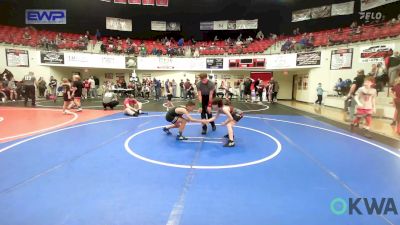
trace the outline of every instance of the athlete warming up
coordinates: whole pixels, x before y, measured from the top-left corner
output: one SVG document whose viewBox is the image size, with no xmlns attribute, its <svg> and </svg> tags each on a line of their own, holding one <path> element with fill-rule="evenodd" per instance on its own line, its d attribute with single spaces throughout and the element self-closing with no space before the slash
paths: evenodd
<svg viewBox="0 0 400 225">
<path fill-rule="evenodd" d="M 195 119 L 191 117 L 189 113 L 193 111 L 195 107 L 195 103 L 191 101 L 188 101 L 185 106 L 181 106 L 170 108 L 166 115 L 166 120 L 172 124 L 163 128 L 163 131 L 169 135 L 171 135 L 170 129 L 177 128 L 179 129 L 179 132 L 177 136 L 177 140 L 187 140 L 187 138 L 183 136 L 183 132 L 185 128 L 187 122 L 197 122 L 206 124 L 207 122 L 204 120 Z"/>
<path fill-rule="evenodd" d="M 243 113 L 240 109 L 235 109 L 231 104 L 227 102 L 224 104 L 223 100 L 219 98 L 215 98 L 212 102 L 212 108 L 217 111 L 216 115 L 212 118 L 206 121 L 212 123 L 213 122 L 218 118 L 221 113 L 225 114 L 227 118 L 227 120 L 220 124 L 227 127 L 228 134 L 223 137 L 228 138 L 228 142 L 223 146 L 226 147 L 234 147 L 235 145 L 233 128 L 239 120 L 243 118 Z"/>
<path fill-rule="evenodd" d="M 200 81 L 196 84 L 198 91 L 199 107 L 199 111 L 201 114 L 201 118 L 204 119 L 211 119 L 212 116 L 211 111 L 211 105 L 215 90 L 215 84 L 211 81 L 208 78 L 206 73 L 202 73 L 199 75 Z M 203 124 L 202 130 L 202 134 L 206 134 L 207 132 L 207 125 Z M 211 123 L 212 129 L 214 132 L 216 128 L 216 127 L 214 122 Z"/>
<path fill-rule="evenodd" d="M 125 106 L 124 113 L 125 115 L 138 117 L 141 113 L 142 111 L 142 103 L 137 100 L 132 96 L 134 95 L 129 95 L 124 101 L 124 108 Z"/>
</svg>

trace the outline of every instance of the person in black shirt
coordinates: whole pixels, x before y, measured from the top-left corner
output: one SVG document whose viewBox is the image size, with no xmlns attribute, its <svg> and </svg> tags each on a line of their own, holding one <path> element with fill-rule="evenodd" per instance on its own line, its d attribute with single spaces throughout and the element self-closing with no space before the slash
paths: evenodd
<svg viewBox="0 0 400 225">
<path fill-rule="evenodd" d="M 81 104 L 82 91 L 83 87 L 83 83 L 82 83 L 79 75 L 73 75 L 72 89 L 73 93 L 73 102 L 71 102 L 71 106 L 70 109 L 74 104 L 77 108 L 77 112 L 81 112 L 82 111 Z"/>
<path fill-rule="evenodd" d="M 185 128 L 187 122 L 202 122 L 206 123 L 205 120 L 200 120 L 192 118 L 189 113 L 193 111 L 195 107 L 195 103 L 191 101 L 188 101 L 185 106 L 174 107 L 168 110 L 168 111 L 165 118 L 168 122 L 172 123 L 172 124 L 163 128 L 163 130 L 166 134 L 171 135 L 170 129 L 176 128 L 180 129 L 176 139 L 179 140 L 187 140 L 187 138 L 182 135 L 183 132 Z"/>
<path fill-rule="evenodd" d="M 198 90 L 199 108 L 199 112 L 201 112 L 201 118 L 204 119 L 208 118 L 208 119 L 212 118 L 211 109 L 212 104 L 212 100 L 215 95 L 215 84 L 211 81 L 208 79 L 208 75 L 205 73 L 203 73 L 199 75 L 200 80 L 196 85 Z M 202 134 L 206 134 L 207 132 L 207 125 L 203 125 L 202 130 Z M 216 130 L 216 126 L 214 122 L 211 122 L 212 130 L 214 131 Z"/>
<path fill-rule="evenodd" d="M 35 76 L 33 72 L 29 72 L 29 74 L 24 76 L 24 77 L 22 80 L 24 88 L 25 94 L 25 98 L 24 105 L 27 106 L 28 99 L 29 97 L 32 101 L 32 106 L 35 107 L 36 105 L 36 96 L 35 98 L 36 92 L 35 94 L 36 86 L 36 80 Z"/>
<path fill-rule="evenodd" d="M 355 100 L 354 99 L 355 94 L 359 88 L 363 86 L 364 82 L 365 74 L 364 70 L 361 69 L 357 71 L 357 75 L 354 79 L 350 88 L 350 90 L 347 96 L 347 97 L 346 101 L 350 101 L 349 106 L 349 120 L 352 121 L 354 120 L 355 109 L 357 104 Z"/>
</svg>

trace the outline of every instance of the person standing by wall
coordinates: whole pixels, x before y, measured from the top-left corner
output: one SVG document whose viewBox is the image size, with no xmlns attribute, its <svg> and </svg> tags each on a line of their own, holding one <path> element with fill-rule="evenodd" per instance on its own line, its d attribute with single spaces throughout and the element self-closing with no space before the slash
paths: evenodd
<svg viewBox="0 0 400 225">
<path fill-rule="evenodd" d="M 12 76 L 9 81 L 8 84 L 8 88 L 10 92 L 10 100 L 14 102 L 16 101 L 17 97 L 17 91 L 16 93 L 17 88 L 14 77 Z"/>
<path fill-rule="evenodd" d="M 323 97 L 323 93 L 324 91 L 322 87 L 322 84 L 320 83 L 318 83 L 318 86 L 316 90 L 317 92 L 317 101 L 316 99 L 315 104 L 319 103 L 317 104 L 321 105 L 322 103 Z"/>
<path fill-rule="evenodd" d="M 32 106 L 35 107 L 36 105 L 36 78 L 33 72 L 29 72 L 29 74 L 24 76 L 23 81 L 22 79 L 25 92 L 25 98 L 24 105 L 27 106 L 28 99 L 30 98 L 32 102 Z"/>
<path fill-rule="evenodd" d="M 189 79 L 188 78 L 184 84 L 184 91 L 185 95 L 184 98 L 187 99 L 188 97 L 188 92 L 192 85 L 191 84 Z"/>
<path fill-rule="evenodd" d="M 172 82 L 170 82 L 172 86 L 172 93 L 173 97 L 177 97 L 176 93 L 177 91 L 177 84 L 173 78 Z"/>
<path fill-rule="evenodd" d="M 400 94 L 400 77 L 397 77 L 393 83 L 394 86 L 391 89 L 393 98 L 393 102 L 395 106 L 395 114 L 393 120 L 394 120 L 392 124 L 394 126 L 396 126 L 396 131 L 399 135 L 400 133 Z"/>
<path fill-rule="evenodd" d="M 350 90 L 347 96 L 346 101 L 350 101 L 349 106 L 349 120 L 352 121 L 354 120 L 355 109 L 357 104 L 355 100 L 354 99 L 355 94 L 359 88 L 363 86 L 364 81 L 365 77 L 365 73 L 363 69 L 361 69 L 357 71 L 357 75 L 354 79 L 350 88 Z"/>
<path fill-rule="evenodd" d="M 90 94 L 91 98 L 96 98 L 97 96 L 97 91 L 95 87 L 95 81 L 93 77 L 94 76 L 91 76 L 88 81 L 90 84 Z"/>
<path fill-rule="evenodd" d="M 180 84 L 179 82 L 180 92 L 180 98 L 183 98 L 185 96 L 184 91 L 184 83 L 182 78 Z"/>
<path fill-rule="evenodd" d="M 211 109 L 212 103 L 213 98 L 215 93 L 215 84 L 211 81 L 208 79 L 208 75 L 205 73 L 200 73 L 199 76 L 200 81 L 196 84 L 198 92 L 199 108 L 199 112 L 201 112 L 201 118 L 204 119 L 211 119 L 212 117 Z M 203 123 L 202 130 L 202 134 L 206 134 L 207 132 L 207 125 Z M 212 130 L 215 131 L 216 127 L 215 122 L 211 122 Z"/>
<path fill-rule="evenodd" d="M 72 88 L 71 88 L 73 95 L 73 102 L 71 102 L 71 106 L 74 104 L 77 108 L 77 112 L 81 112 L 82 111 L 81 104 L 82 92 L 83 88 L 83 84 L 79 75 L 73 75 L 73 77 Z"/>
<path fill-rule="evenodd" d="M 273 90 L 272 99 L 272 103 L 278 102 L 277 101 L 277 97 L 279 90 L 279 83 L 273 78 L 275 77 L 271 77 L 271 81 L 274 83 Z"/>
<path fill-rule="evenodd" d="M 246 103 L 250 97 L 250 101 L 252 101 L 251 96 L 251 88 L 252 80 L 249 78 L 248 78 L 243 82 L 244 88 L 243 93 L 245 101 Z"/>
<path fill-rule="evenodd" d="M 46 83 L 43 78 L 44 77 L 40 77 L 38 81 L 38 87 L 39 93 L 39 97 L 43 98 L 46 90 Z"/>
<path fill-rule="evenodd" d="M 53 76 L 51 76 L 49 82 L 49 94 L 52 95 L 56 95 L 57 81 Z"/>
</svg>

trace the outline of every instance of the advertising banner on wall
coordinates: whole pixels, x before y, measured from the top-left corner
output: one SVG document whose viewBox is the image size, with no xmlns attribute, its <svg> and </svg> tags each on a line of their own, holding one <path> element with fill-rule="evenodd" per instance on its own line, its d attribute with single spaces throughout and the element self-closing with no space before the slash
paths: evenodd
<svg viewBox="0 0 400 225">
<path fill-rule="evenodd" d="M 115 18 L 111 17 L 106 17 L 106 29 L 110 30 L 127 31 L 132 31 L 132 20 L 128 19 Z"/>
<path fill-rule="evenodd" d="M 166 25 L 166 30 L 169 31 L 180 31 L 181 29 L 180 23 L 176 22 L 167 22 Z"/>
<path fill-rule="evenodd" d="M 133 57 L 125 57 L 125 64 L 126 68 L 134 69 L 137 68 L 137 58 L 132 56 Z"/>
<path fill-rule="evenodd" d="M 167 0 L 156 0 L 156 6 L 159 6 L 168 7 L 169 1 Z"/>
<path fill-rule="evenodd" d="M 139 5 L 141 5 L 141 0 L 128 0 L 128 4 Z"/>
<path fill-rule="evenodd" d="M 400 0 L 361 0 L 361 11 L 365 11 L 374 8 L 391 3 L 399 1 Z"/>
<path fill-rule="evenodd" d="M 236 28 L 237 30 L 250 29 L 258 29 L 258 19 L 253 19 L 255 20 L 236 20 Z"/>
<path fill-rule="evenodd" d="M 341 3 L 337 4 L 332 4 L 331 12 L 331 16 L 348 15 L 350 15 L 354 13 L 354 1 L 350 1 L 350 2 Z"/>
<path fill-rule="evenodd" d="M 323 6 L 314 8 L 311 9 L 311 18 L 313 19 L 329 17 L 331 16 L 331 5 L 325 5 L 327 6 Z"/>
<path fill-rule="evenodd" d="M 360 62 L 362 63 L 379 62 L 383 62 L 385 57 L 390 56 L 393 54 L 394 44 L 380 44 L 382 45 L 377 45 L 364 47 L 360 47 Z"/>
<path fill-rule="evenodd" d="M 154 6 L 155 3 L 154 0 L 142 0 L 142 5 L 147 5 Z"/>
<path fill-rule="evenodd" d="M 64 64 L 46 63 L 41 61 L 41 65 L 61 66 L 72 67 L 98 68 L 122 69 L 126 68 L 125 60 L 124 56 L 111 55 L 91 54 L 86 53 L 82 53 L 64 52 Z"/>
<path fill-rule="evenodd" d="M 292 22 L 296 22 L 303 21 L 311 19 L 311 9 L 302 9 L 304 10 L 300 10 L 292 12 Z"/>
<path fill-rule="evenodd" d="M 223 58 L 207 58 L 206 61 L 206 68 L 209 69 L 223 69 Z"/>
<path fill-rule="evenodd" d="M 297 53 L 296 64 L 296 66 L 300 67 L 305 66 L 316 66 L 321 64 L 321 52 L 308 52 L 306 53 Z"/>
<path fill-rule="evenodd" d="M 205 70 L 206 68 L 206 58 L 180 58 L 158 57 L 138 57 L 137 61 L 139 70 Z"/>
<path fill-rule="evenodd" d="M 6 56 L 7 66 L 12 67 L 29 67 L 29 54 L 27 50 L 10 49 L 6 49 Z"/>
<path fill-rule="evenodd" d="M 266 69 L 282 69 L 295 68 L 296 66 L 296 60 L 297 54 L 293 53 L 294 54 L 290 54 L 272 55 L 267 55 L 266 58 Z"/>
<path fill-rule="evenodd" d="M 331 50 L 331 62 L 330 69 L 332 70 L 351 69 L 352 67 L 353 52 L 353 48 L 349 49 Z"/>
<path fill-rule="evenodd" d="M 151 30 L 156 31 L 166 31 L 166 21 L 151 21 Z"/>
<path fill-rule="evenodd" d="M 64 64 L 64 53 L 60 52 L 42 51 L 40 53 L 40 60 L 42 64 L 60 64 L 60 65 Z"/>
</svg>

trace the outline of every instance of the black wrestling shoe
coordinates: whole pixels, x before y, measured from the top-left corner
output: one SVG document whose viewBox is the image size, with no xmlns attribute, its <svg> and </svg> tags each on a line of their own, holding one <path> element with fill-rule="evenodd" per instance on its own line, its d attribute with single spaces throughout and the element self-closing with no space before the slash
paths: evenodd
<svg viewBox="0 0 400 225">
<path fill-rule="evenodd" d="M 212 125 L 212 131 L 216 131 L 216 126 L 214 125 Z"/>
<path fill-rule="evenodd" d="M 180 141 L 184 140 L 188 140 L 189 139 L 181 135 L 178 135 L 176 139 Z"/>
<path fill-rule="evenodd" d="M 228 142 L 224 145 L 222 146 L 225 147 L 234 147 L 235 146 L 235 142 L 234 141 L 228 140 Z"/>
<path fill-rule="evenodd" d="M 207 134 L 207 129 L 206 128 L 204 129 L 203 127 L 201 134 L 203 135 Z"/>
<path fill-rule="evenodd" d="M 229 138 L 229 134 L 228 134 L 223 137 L 225 138 Z M 233 137 L 234 139 L 234 136 Z"/>
<path fill-rule="evenodd" d="M 167 135 L 171 135 L 172 134 L 169 130 L 169 128 L 168 130 L 165 126 L 163 129 L 163 130 Z"/>
</svg>

